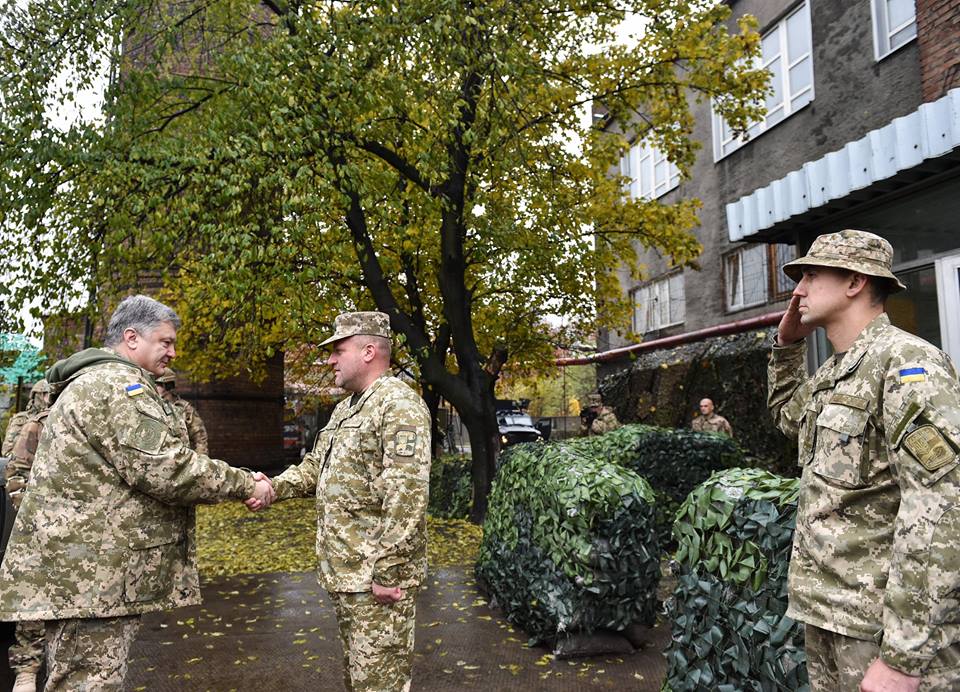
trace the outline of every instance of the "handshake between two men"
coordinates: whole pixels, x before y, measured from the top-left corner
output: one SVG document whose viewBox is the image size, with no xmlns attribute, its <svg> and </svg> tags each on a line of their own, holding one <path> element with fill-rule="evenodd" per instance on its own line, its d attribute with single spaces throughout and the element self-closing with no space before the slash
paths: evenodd
<svg viewBox="0 0 960 692">
<path fill-rule="evenodd" d="M 252 475 L 255 485 L 254 494 L 243 502 L 249 510 L 254 512 L 259 511 L 268 507 L 276 500 L 276 495 L 269 477 L 260 472 L 254 472 Z"/>
</svg>

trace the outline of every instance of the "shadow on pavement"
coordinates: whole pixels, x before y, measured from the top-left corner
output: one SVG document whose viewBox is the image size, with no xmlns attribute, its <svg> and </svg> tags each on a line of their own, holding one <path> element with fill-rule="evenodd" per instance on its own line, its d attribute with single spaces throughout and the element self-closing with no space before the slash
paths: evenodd
<svg viewBox="0 0 960 692">
<path fill-rule="evenodd" d="M 132 651 L 126 690 L 199 690 L 264 692 L 284 688 L 288 690 L 343 690 L 341 656 L 334 613 L 313 572 L 248 575 L 213 579 L 203 584 L 204 605 L 148 615 Z M 630 655 L 565 661 L 554 660 L 547 649 L 525 647 L 526 635 L 501 619 L 499 612 L 489 609 L 466 568 L 445 568 L 432 573 L 418 600 L 416 653 L 413 690 L 428 692 L 467 689 L 565 691 L 587 689 L 658 691 L 667 665 L 661 653 L 669 639 L 669 628 L 663 624 L 651 631 L 649 646 Z"/>
</svg>

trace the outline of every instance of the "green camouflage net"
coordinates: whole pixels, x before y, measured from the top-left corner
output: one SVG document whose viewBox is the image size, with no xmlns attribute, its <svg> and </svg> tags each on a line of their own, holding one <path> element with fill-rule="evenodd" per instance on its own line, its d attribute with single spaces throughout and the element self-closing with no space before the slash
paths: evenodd
<svg viewBox="0 0 960 692">
<path fill-rule="evenodd" d="M 569 445 L 593 458 L 602 458 L 630 469 L 648 481 L 656 492 L 657 526 L 659 543 L 663 549 L 672 544 L 671 530 L 677 509 L 691 491 L 715 470 L 743 465 L 743 454 L 735 441 L 725 435 L 681 429 L 660 428 L 644 425 L 628 425 L 603 435 L 571 440 Z"/>
<path fill-rule="evenodd" d="M 633 472 L 602 457 L 589 456 L 565 443 L 516 445 L 505 452 L 490 498 L 476 572 L 478 582 L 502 609 L 507 619 L 527 632 L 535 643 L 554 643 L 561 635 L 605 629 L 621 631 L 634 622 L 652 626 L 656 615 L 660 557 L 654 523 L 653 493 L 648 483 Z"/>
<path fill-rule="evenodd" d="M 809 690 L 801 625 L 785 615 L 787 604 L 787 572 L 795 524 L 799 479 L 785 479 L 758 469 L 731 469 L 714 474 L 690 494 L 679 510 L 673 532 L 679 546 L 672 566 L 678 574 L 678 585 L 667 605 L 667 615 L 672 624 L 672 642 L 666 653 L 669 668 L 663 689 L 677 691 L 699 690 L 719 692 Z"/>
</svg>

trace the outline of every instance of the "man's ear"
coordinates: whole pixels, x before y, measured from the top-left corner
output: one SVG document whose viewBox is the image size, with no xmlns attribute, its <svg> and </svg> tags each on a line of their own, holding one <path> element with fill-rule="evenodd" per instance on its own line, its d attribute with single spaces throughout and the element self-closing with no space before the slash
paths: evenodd
<svg viewBox="0 0 960 692">
<path fill-rule="evenodd" d="M 853 298 L 868 288 L 869 280 L 867 276 L 858 272 L 852 272 L 850 275 L 846 292 L 847 296 Z"/>
<path fill-rule="evenodd" d="M 123 333 L 123 341 L 129 350 L 135 350 L 137 346 L 139 338 L 139 335 L 135 329 L 131 328 L 126 328 Z"/>
</svg>

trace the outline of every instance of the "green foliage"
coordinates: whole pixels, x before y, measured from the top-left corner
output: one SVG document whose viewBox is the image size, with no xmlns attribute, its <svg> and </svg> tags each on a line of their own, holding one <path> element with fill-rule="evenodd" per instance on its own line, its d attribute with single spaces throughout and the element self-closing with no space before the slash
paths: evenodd
<svg viewBox="0 0 960 692">
<path fill-rule="evenodd" d="M 438 457 L 432 461 L 430 475 L 430 484 L 428 512 L 432 516 L 440 518 L 455 519 L 466 518 L 469 513 L 472 496 L 471 471 L 471 459 L 467 456 L 451 454 Z"/>
<path fill-rule="evenodd" d="M 678 512 L 674 533 L 679 545 L 673 565 L 678 574 L 678 584 L 666 608 L 672 627 L 672 642 L 666 653 L 668 670 L 665 687 L 676 692 L 691 690 L 745 690 L 765 692 L 808 689 L 802 626 L 785 615 L 787 607 L 787 574 L 795 522 L 799 480 L 782 478 L 758 469 L 731 469 L 716 473 L 691 493 Z"/>
<path fill-rule="evenodd" d="M 743 455 L 737 444 L 728 437 L 720 434 L 696 432 L 688 429 L 661 428 L 644 425 L 626 425 L 604 435 L 579 438 L 569 441 L 573 447 L 592 457 L 606 459 L 630 469 L 648 481 L 656 493 L 657 532 L 660 545 L 665 547 L 671 544 L 671 533 L 676 512 L 689 493 L 718 469 L 742 465 Z"/>
<path fill-rule="evenodd" d="M 496 600 L 510 622 L 524 628 L 535 641 L 554 641 L 560 634 L 604 628 L 622 630 L 633 622 L 654 623 L 657 602 L 656 590 L 659 579 L 659 550 L 654 529 L 653 492 L 646 481 L 631 471 L 599 456 L 591 457 L 565 443 L 515 445 L 506 451 L 491 495 L 476 572 L 478 581 Z"/>
</svg>

